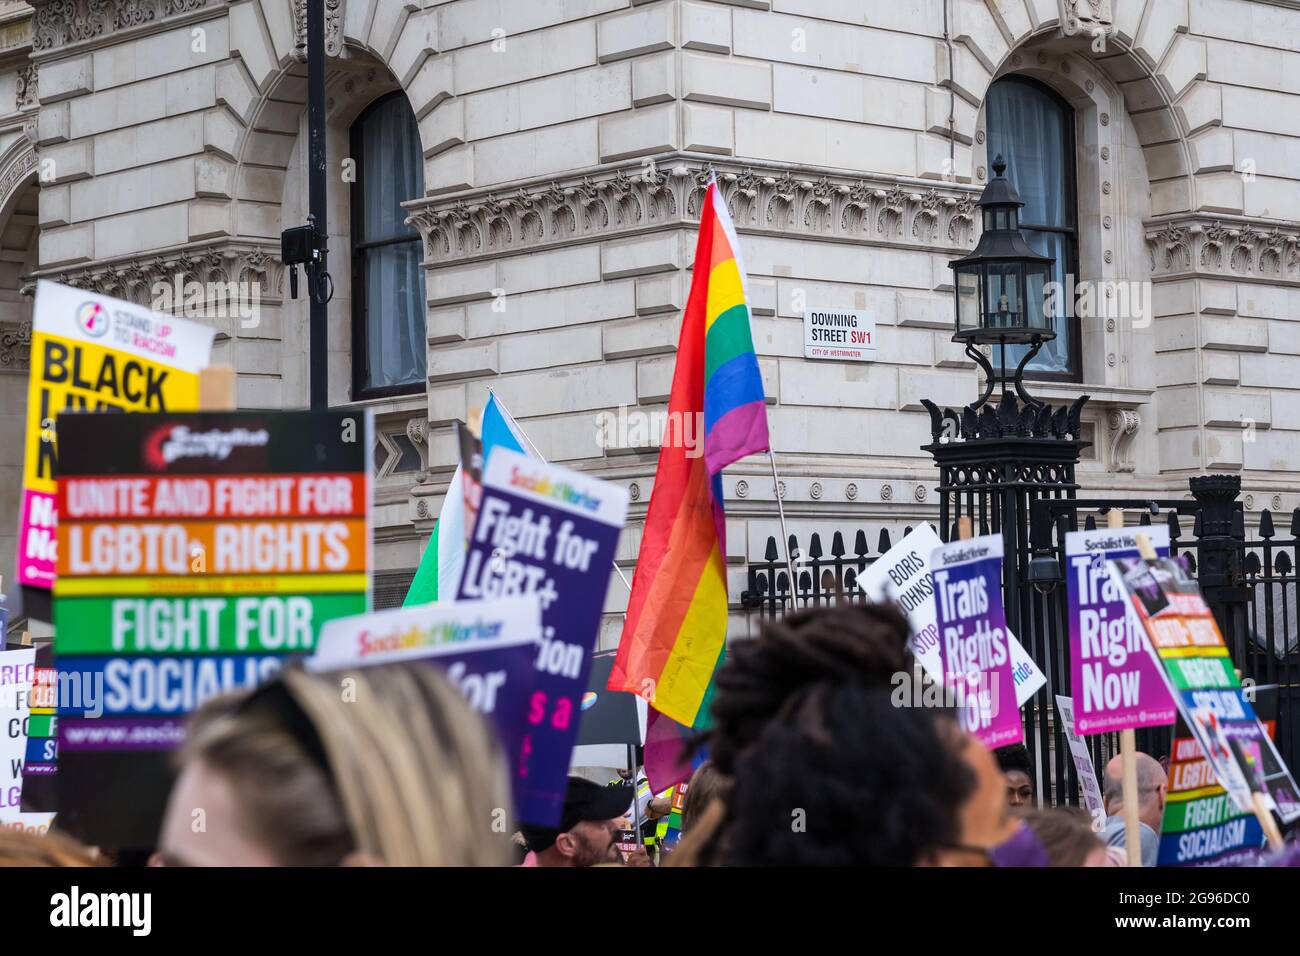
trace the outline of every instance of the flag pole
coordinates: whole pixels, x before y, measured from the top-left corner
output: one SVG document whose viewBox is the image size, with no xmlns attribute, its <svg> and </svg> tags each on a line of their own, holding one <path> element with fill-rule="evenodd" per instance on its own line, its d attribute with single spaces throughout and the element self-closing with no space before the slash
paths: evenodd
<svg viewBox="0 0 1300 956">
<path fill-rule="evenodd" d="M 518 422 L 510 416 L 519 430 L 520 435 L 532 450 L 535 456 L 544 463 L 549 463 Z M 631 585 L 624 573 L 614 560 L 612 567 L 628 591 L 631 592 Z M 494 396 L 495 394 L 490 384 L 487 389 L 490 395 Z"/>
<path fill-rule="evenodd" d="M 769 446 L 768 453 L 774 485 L 774 489 L 782 535 L 783 548 L 786 552 L 786 563 L 790 575 L 792 608 L 798 585 L 793 559 L 789 549 L 789 538 L 783 506 L 780 485 L 773 453 Z"/>
</svg>

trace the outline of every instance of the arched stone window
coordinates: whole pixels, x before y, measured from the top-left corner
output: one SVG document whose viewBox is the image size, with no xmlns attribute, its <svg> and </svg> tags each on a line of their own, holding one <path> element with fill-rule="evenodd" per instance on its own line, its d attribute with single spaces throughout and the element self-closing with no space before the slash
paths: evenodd
<svg viewBox="0 0 1300 956">
<path fill-rule="evenodd" d="M 1057 338 L 1045 345 L 1026 370 L 1036 378 L 1056 378 L 1078 382 L 1081 376 L 1080 333 L 1066 276 L 1078 274 L 1078 215 L 1074 108 L 1052 89 L 1032 78 L 1011 74 L 992 83 L 986 97 L 987 154 L 990 158 L 1002 153 L 1008 163 L 1008 175 L 1025 204 L 1019 222 L 1028 244 L 1040 253 L 1055 258 L 1054 278 L 1063 292 L 1055 297 Z M 1008 349 L 1007 363 L 1019 362 L 1025 348 Z"/>
<path fill-rule="evenodd" d="M 404 93 L 399 90 L 372 103 L 351 126 L 351 155 L 356 161 L 356 178 L 351 191 L 351 233 L 353 332 L 352 337 L 353 399 L 377 398 L 423 391 L 426 373 L 425 299 L 421 241 L 417 229 L 405 224 L 406 213 L 400 203 L 423 195 L 423 160 L 416 118 Z"/>
</svg>

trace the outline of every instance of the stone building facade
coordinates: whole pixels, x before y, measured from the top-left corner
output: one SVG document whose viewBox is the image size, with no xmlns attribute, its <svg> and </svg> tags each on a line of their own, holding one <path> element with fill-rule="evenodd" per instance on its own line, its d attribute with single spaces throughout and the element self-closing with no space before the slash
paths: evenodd
<svg viewBox="0 0 1300 956">
<path fill-rule="evenodd" d="M 973 203 L 991 174 L 990 145 L 1003 143 L 1037 175 L 1061 222 L 1044 224 L 1078 282 L 1136 298 L 1122 307 L 1063 318 L 1060 363 L 1030 389 L 1057 405 L 1086 392 L 1084 490 L 1177 498 L 1197 472 L 1239 471 L 1251 508 L 1300 506 L 1300 2 L 1296 0 L 326 0 L 330 271 L 330 401 L 373 408 L 378 418 L 377 566 L 396 592 L 419 558 L 456 459 L 452 428 L 495 391 L 546 457 L 629 486 L 634 507 L 619 559 L 630 572 L 654 478 L 653 437 L 609 424 L 664 409 L 690 271 L 697 211 L 710 170 L 718 176 L 741 238 L 786 515 L 793 533 L 902 526 L 937 515 L 925 399 L 958 407 L 979 396 L 977 368 L 954 343 L 950 261 L 970 251 L 980 229 Z M 241 407 L 306 405 L 306 302 L 289 298 L 277 237 L 306 218 L 304 0 L 34 0 L 0 3 L 0 474 L 17 487 L 32 278 L 45 277 L 147 303 L 175 277 L 256 289 L 257 320 L 217 314 L 217 360 L 236 366 Z M 778 520 L 768 462 L 752 459 L 729 469 L 725 483 L 733 602 Z M 809 308 L 868 310 L 878 326 L 878 357 L 868 364 L 804 359 L 802 314 Z M 0 506 L 0 571 L 11 581 L 15 494 Z M 604 644 L 615 641 L 627 591 L 613 582 Z M 421 354 L 383 368 L 416 340 Z M 1060 142 L 1034 141 L 1054 122 Z"/>
</svg>

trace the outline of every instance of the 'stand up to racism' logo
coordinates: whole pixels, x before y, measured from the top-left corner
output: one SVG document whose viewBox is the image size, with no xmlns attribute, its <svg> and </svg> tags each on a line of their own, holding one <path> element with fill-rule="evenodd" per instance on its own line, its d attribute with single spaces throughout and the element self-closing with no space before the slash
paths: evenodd
<svg viewBox="0 0 1300 956">
<path fill-rule="evenodd" d="M 100 338 L 107 333 L 109 326 L 109 313 L 99 302 L 88 301 L 78 308 L 76 316 L 77 324 L 84 334 L 93 338 Z"/>
<path fill-rule="evenodd" d="M 165 425 L 154 429 L 147 437 L 144 444 L 144 459 L 147 466 L 153 470 L 162 471 L 170 464 L 182 458 L 210 458 L 218 461 L 225 460 L 236 447 L 262 447 L 268 444 L 268 432 L 264 429 L 253 431 L 241 427 L 229 430 L 214 429 L 204 432 L 195 432 L 183 425 Z"/>
</svg>

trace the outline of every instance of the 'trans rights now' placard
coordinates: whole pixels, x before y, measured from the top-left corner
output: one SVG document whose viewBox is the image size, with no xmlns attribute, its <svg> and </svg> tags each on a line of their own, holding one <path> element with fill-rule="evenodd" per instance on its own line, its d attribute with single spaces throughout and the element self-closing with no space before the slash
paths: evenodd
<svg viewBox="0 0 1300 956">
<path fill-rule="evenodd" d="M 938 628 L 939 650 L 945 686 L 956 692 L 959 717 L 964 728 L 991 749 L 1023 740 L 1023 728 L 1014 693 L 1009 638 L 1002 598 L 1002 567 L 1003 543 L 1001 535 L 989 535 L 949 543 L 935 550 L 930 559 Z"/>
<path fill-rule="evenodd" d="M 213 695 L 252 688 L 276 672 L 284 660 L 311 654 L 324 622 L 367 610 L 370 560 L 370 423 L 366 414 L 338 412 L 217 412 L 167 415 L 59 415 L 60 442 L 58 575 L 54 587 L 55 654 L 58 679 L 58 805 L 62 826 L 89 842 L 112 847 L 149 846 L 160 818 L 170 777 L 167 752 L 182 740 L 186 716 Z"/>
<path fill-rule="evenodd" d="M 498 447 L 490 454 L 483 480 L 482 497 L 460 584 L 458 600 L 478 600 L 536 593 L 542 601 L 542 636 L 537 658 L 537 685 L 529 699 L 528 729 L 523 744 L 525 782 L 518 810 L 521 821 L 550 826 L 559 821 L 563 806 L 564 781 L 580 720 L 580 701 L 587 688 L 591 652 L 596 638 L 618 539 L 626 516 L 627 492 L 624 488 Z"/>
<path fill-rule="evenodd" d="M 1169 555 L 1169 527 L 1156 525 L 1144 527 L 1071 532 L 1066 535 L 1066 575 L 1071 677 L 1077 731 L 1081 736 L 1125 729 L 1174 724 L 1178 712 L 1155 659 L 1148 649 L 1146 631 L 1122 588 L 1110 577 L 1108 560 L 1138 557 L 1136 534 L 1146 534 L 1160 557 Z"/>
<path fill-rule="evenodd" d="M 907 616 L 912 633 L 910 645 L 916 660 L 932 679 L 942 684 L 942 663 L 940 657 L 930 557 L 943 543 L 930 524 L 921 523 L 857 576 L 857 584 L 868 598 L 874 601 L 894 600 Z M 1017 706 L 1023 706 L 1046 682 L 1046 677 L 1016 637 L 1008 631 L 1008 640 Z"/>
</svg>

